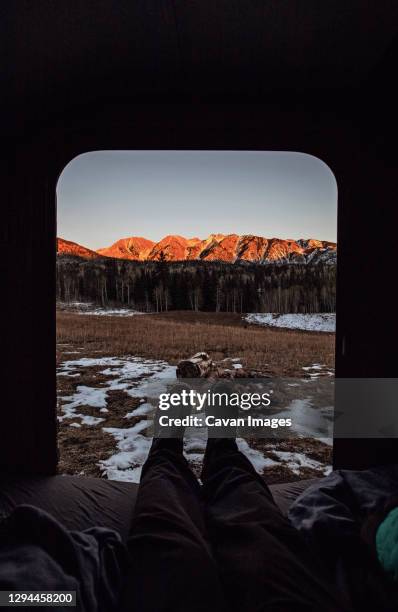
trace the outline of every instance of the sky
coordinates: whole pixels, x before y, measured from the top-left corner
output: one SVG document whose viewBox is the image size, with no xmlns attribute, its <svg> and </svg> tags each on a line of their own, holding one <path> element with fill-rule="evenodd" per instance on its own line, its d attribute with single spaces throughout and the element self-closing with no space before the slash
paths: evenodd
<svg viewBox="0 0 398 612">
<path fill-rule="evenodd" d="M 80 155 L 72 160 L 61 173 L 57 187 L 57 235 L 93 249 L 109 246 L 121 237 L 140 236 L 156 241 L 169 234 L 203 238 L 212 233 L 253 234 L 270 238 L 313 238 L 336 241 L 337 221 L 337 186 L 333 173 L 326 164 L 317 158 L 303 153 L 282 152 L 200 151 L 97 151 Z"/>
</svg>

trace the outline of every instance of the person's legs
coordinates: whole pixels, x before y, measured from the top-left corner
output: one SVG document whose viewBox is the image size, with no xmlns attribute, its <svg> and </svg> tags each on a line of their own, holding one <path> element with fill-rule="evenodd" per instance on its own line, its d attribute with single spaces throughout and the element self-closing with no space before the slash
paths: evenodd
<svg viewBox="0 0 398 612">
<path fill-rule="evenodd" d="M 202 504 L 200 485 L 190 469 L 182 453 L 183 443 L 181 439 L 165 439 L 155 439 L 147 461 L 143 468 L 129 543 L 132 562 L 127 595 L 130 609 L 134 612 L 190 611 L 223 611 L 223 598 L 217 570 L 206 535 Z"/>
<path fill-rule="evenodd" d="M 300 535 L 278 509 L 266 484 L 255 471 L 251 463 L 239 450 L 234 439 L 214 439 L 208 441 L 202 475 L 204 496 L 206 505 L 206 520 L 214 555 L 220 569 L 220 576 L 229 610 L 243 612 L 269 610 L 288 611 L 292 610 L 341 611 L 346 609 L 338 599 L 319 567 L 319 561 L 314 559 Z"/>
</svg>

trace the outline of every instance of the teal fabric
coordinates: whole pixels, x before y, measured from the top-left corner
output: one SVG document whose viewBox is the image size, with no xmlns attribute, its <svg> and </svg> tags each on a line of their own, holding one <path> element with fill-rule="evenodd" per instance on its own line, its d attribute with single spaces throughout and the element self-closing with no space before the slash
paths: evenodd
<svg viewBox="0 0 398 612">
<path fill-rule="evenodd" d="M 398 506 L 389 512 L 387 516 L 379 526 L 376 533 L 376 547 L 378 558 L 385 571 L 392 575 L 393 579 L 398 581 Z"/>
</svg>

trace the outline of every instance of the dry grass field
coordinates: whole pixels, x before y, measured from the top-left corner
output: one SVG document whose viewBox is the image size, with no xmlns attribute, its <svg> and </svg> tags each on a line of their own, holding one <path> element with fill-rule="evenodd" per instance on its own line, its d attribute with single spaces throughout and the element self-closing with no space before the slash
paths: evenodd
<svg viewBox="0 0 398 612">
<path fill-rule="evenodd" d="M 90 316 L 60 311 L 57 315 L 57 343 L 66 343 L 84 348 L 89 353 L 94 351 L 105 356 L 131 355 L 164 360 L 172 364 L 199 351 L 206 351 L 215 360 L 238 357 L 242 360 L 242 365 L 276 376 L 301 376 L 303 367 L 316 362 L 334 368 L 334 334 L 270 328 L 247 325 L 239 314 L 213 313 L 175 312 L 127 317 Z"/>
</svg>

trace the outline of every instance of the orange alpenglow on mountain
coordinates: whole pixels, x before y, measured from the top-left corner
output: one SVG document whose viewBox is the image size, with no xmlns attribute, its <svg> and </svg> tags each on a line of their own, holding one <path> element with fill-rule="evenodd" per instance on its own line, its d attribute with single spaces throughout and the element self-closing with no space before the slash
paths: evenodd
<svg viewBox="0 0 398 612">
<path fill-rule="evenodd" d="M 188 247 L 193 246 L 190 240 L 184 237 L 176 235 L 168 235 L 154 245 L 147 259 L 152 260 L 158 260 L 162 258 L 168 261 L 179 261 L 187 259 Z"/>
<path fill-rule="evenodd" d="M 148 259 L 148 256 L 155 244 L 155 242 L 142 237 L 130 237 L 128 238 L 122 238 L 109 247 L 100 249 L 98 249 L 97 253 L 104 256 L 123 259 L 138 260 L 142 261 Z"/>
<path fill-rule="evenodd" d="M 98 258 L 98 253 L 72 241 L 65 240 L 61 238 L 57 238 L 57 253 L 61 255 L 71 255 L 80 257 L 88 259 Z"/>
<path fill-rule="evenodd" d="M 212 234 L 207 238 L 203 240 L 196 237 L 192 238 L 187 238 L 177 235 L 168 235 L 158 242 L 152 241 L 142 237 L 132 237 L 120 239 L 109 247 L 100 249 L 96 252 L 69 241 L 58 238 L 58 253 L 80 256 L 84 258 L 107 257 L 140 261 L 176 261 L 193 260 L 233 262 L 237 261 L 260 262 L 274 262 L 303 257 L 308 260 L 315 254 L 332 254 L 336 252 L 336 243 L 314 239 L 305 239 L 295 240 L 291 239 L 267 238 L 253 235 L 223 234 Z"/>
</svg>

